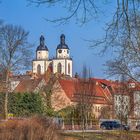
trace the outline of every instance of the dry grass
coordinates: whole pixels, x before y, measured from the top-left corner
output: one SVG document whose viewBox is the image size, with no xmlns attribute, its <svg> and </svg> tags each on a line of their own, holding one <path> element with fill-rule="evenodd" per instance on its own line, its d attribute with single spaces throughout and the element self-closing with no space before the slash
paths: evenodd
<svg viewBox="0 0 140 140">
<path fill-rule="evenodd" d="M 6 122 L 0 123 L 0 140 L 59 140 L 57 131 L 56 130 L 56 126 L 50 121 L 46 119 L 37 117 L 32 117 L 34 118 L 15 120 L 9 120 Z"/>
<path fill-rule="evenodd" d="M 99 133 L 95 132 L 97 133 L 93 132 L 87 132 L 84 134 L 84 138 L 82 137 L 82 133 L 77 132 L 73 133 L 75 132 L 71 133 L 62 133 L 62 136 L 65 138 L 62 140 L 140 140 L 140 132 L 132 132 L 128 131 L 130 132 L 120 131 L 113 131 L 115 132 L 111 131 L 111 132 L 109 131 L 107 132 L 101 132 Z"/>
</svg>

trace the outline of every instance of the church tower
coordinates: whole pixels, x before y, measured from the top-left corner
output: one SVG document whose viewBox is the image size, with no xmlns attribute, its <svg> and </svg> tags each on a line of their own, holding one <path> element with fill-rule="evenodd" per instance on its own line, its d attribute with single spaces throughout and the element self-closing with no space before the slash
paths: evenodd
<svg viewBox="0 0 140 140">
<path fill-rule="evenodd" d="M 60 37 L 60 44 L 57 46 L 56 51 L 56 59 L 53 60 L 53 71 L 54 73 L 58 73 L 70 76 L 71 78 L 72 76 L 72 58 L 70 58 L 70 50 L 68 46 L 65 42 L 65 36 L 63 33 Z"/>
<path fill-rule="evenodd" d="M 65 36 L 63 33 L 60 37 L 60 43 L 57 47 L 56 52 L 56 56 L 58 59 L 61 58 L 69 58 L 70 56 L 70 52 L 69 48 L 67 44 L 65 44 Z"/>
<path fill-rule="evenodd" d="M 47 46 L 45 44 L 45 39 L 43 35 L 41 35 L 40 40 L 40 45 L 37 47 L 36 52 L 36 59 L 39 60 L 48 60 L 49 54 L 49 52 Z"/>
<path fill-rule="evenodd" d="M 66 75 L 72 77 L 72 58 L 70 56 L 70 50 L 68 46 L 65 42 L 65 36 L 63 33 L 60 37 L 60 42 L 56 49 L 56 57 L 52 59 L 49 59 L 49 51 L 46 45 L 45 44 L 45 40 L 44 36 L 41 36 L 40 39 L 40 43 L 36 50 L 36 56 L 35 60 L 32 61 L 32 71 L 33 73 L 37 73 L 39 75 L 45 74 L 45 72 L 50 71 L 53 73 L 58 73 Z"/>
<path fill-rule="evenodd" d="M 37 47 L 36 52 L 36 58 L 37 59 L 33 60 L 33 70 L 32 68 L 33 73 L 36 73 L 40 75 L 40 74 L 44 74 L 46 70 L 46 63 L 48 62 L 49 56 L 49 52 L 47 46 L 45 44 L 45 40 L 44 36 L 41 35 L 40 40 L 40 45 Z"/>
</svg>

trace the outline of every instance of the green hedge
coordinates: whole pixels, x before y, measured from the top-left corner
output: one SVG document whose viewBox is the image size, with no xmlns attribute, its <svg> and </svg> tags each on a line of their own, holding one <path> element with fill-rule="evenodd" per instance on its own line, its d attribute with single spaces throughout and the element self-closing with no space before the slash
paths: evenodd
<svg viewBox="0 0 140 140">
<path fill-rule="evenodd" d="M 9 113 L 13 113 L 15 117 L 16 116 L 19 117 L 19 116 L 21 117 L 30 116 L 36 114 L 45 114 L 46 112 L 45 107 L 44 107 L 41 95 L 38 93 L 9 93 L 8 98 L 8 111 Z M 0 111 L 1 115 L 3 113 L 4 101 L 4 93 L 0 93 Z"/>
</svg>

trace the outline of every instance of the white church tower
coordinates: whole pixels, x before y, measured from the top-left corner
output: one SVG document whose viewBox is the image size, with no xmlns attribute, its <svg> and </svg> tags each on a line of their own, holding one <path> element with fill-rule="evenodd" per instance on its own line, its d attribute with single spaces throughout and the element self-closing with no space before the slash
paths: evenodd
<svg viewBox="0 0 140 140">
<path fill-rule="evenodd" d="M 53 59 L 53 72 L 56 73 L 56 72 L 59 73 L 70 76 L 71 78 L 72 76 L 72 58 L 70 58 L 70 50 L 68 46 L 65 42 L 65 36 L 63 33 L 60 37 L 60 44 L 57 46 L 56 51 L 56 59 Z"/>
<path fill-rule="evenodd" d="M 48 59 L 49 61 L 49 52 L 47 46 L 45 44 L 45 39 L 41 34 L 40 41 L 40 45 L 37 47 L 36 52 L 36 58 L 37 59 L 33 60 L 33 65 L 32 69 L 33 73 L 36 73 L 40 75 L 45 73 L 46 69 L 46 65 L 50 64 L 49 63 Z"/>
<path fill-rule="evenodd" d="M 33 73 L 37 73 L 39 75 L 45 74 L 45 72 L 49 69 L 47 68 L 51 69 L 52 73 L 58 73 L 66 75 L 72 77 L 72 59 L 70 57 L 70 50 L 68 46 L 65 42 L 65 36 L 63 33 L 60 37 L 60 43 L 57 47 L 56 50 L 56 57 L 52 59 L 49 59 L 49 52 L 47 46 L 45 44 L 45 39 L 42 35 L 40 38 L 40 45 L 37 47 L 36 52 L 36 59 L 31 63 L 33 63 L 32 70 Z"/>
</svg>

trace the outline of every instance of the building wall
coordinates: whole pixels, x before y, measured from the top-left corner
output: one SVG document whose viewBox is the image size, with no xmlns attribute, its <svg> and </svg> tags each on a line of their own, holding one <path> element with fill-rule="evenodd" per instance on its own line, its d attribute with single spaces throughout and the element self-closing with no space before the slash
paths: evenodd
<svg viewBox="0 0 140 140">
<path fill-rule="evenodd" d="M 57 49 L 56 54 L 57 52 L 56 57 L 59 58 L 69 58 L 70 54 L 70 50 L 66 49 Z M 61 50 L 61 54 L 60 52 Z"/>
<path fill-rule="evenodd" d="M 58 111 L 62 109 L 67 107 L 68 106 L 72 105 L 73 104 L 70 99 L 69 99 L 60 85 L 58 81 L 57 81 L 53 86 L 51 98 L 51 102 L 52 108 L 56 111 Z"/>
<path fill-rule="evenodd" d="M 62 71 L 61 72 L 62 74 L 66 74 L 65 71 L 66 67 L 65 66 L 65 59 L 57 59 L 53 60 L 53 73 L 57 73 L 57 67 L 60 62 L 62 66 Z"/>
<path fill-rule="evenodd" d="M 101 112 L 103 108 L 107 106 L 108 105 L 100 104 L 93 104 L 92 107 L 92 112 L 96 119 L 97 119 L 101 116 Z"/>
<path fill-rule="evenodd" d="M 49 64 L 53 61 L 46 61 L 45 64 L 45 71 L 47 71 Z"/>
<path fill-rule="evenodd" d="M 140 91 L 135 91 L 134 94 L 134 116 L 135 118 L 139 118 L 140 120 Z"/>
<path fill-rule="evenodd" d="M 48 51 L 44 50 L 40 50 L 42 51 L 37 51 L 36 54 L 36 59 L 38 60 L 42 60 L 43 59 L 48 60 L 49 56 L 49 55 Z"/>
<path fill-rule="evenodd" d="M 59 63 L 61 63 L 62 67 L 61 75 L 62 74 L 68 75 L 72 77 L 72 60 L 66 59 L 56 59 L 52 61 L 54 62 L 52 63 L 53 65 L 53 73 L 57 73 L 58 72 L 57 69 Z M 70 65 L 70 72 L 68 72 L 68 65 Z"/>
<path fill-rule="evenodd" d="M 118 116 L 123 115 L 125 118 L 128 114 L 130 109 L 130 97 L 127 95 L 115 94 L 114 97 L 114 107 L 115 115 Z"/>
<path fill-rule="evenodd" d="M 42 79 L 37 86 L 34 91 L 35 92 L 39 92 L 42 88 L 42 87 L 46 85 L 46 83 L 44 79 Z"/>
<path fill-rule="evenodd" d="M 73 68 L 72 60 L 66 60 L 67 62 L 66 67 L 67 67 L 66 71 L 66 75 L 70 75 L 72 78 Z M 70 64 L 70 72 L 69 74 L 68 68 L 69 66 L 68 66 Z"/>
<path fill-rule="evenodd" d="M 43 60 L 36 60 L 34 61 L 33 62 L 33 67 L 32 65 L 33 68 L 32 69 L 33 73 L 37 73 L 37 68 L 39 64 L 41 67 L 41 74 L 44 74 L 45 72 L 46 67 L 45 69 L 45 62 L 47 61 Z"/>
<path fill-rule="evenodd" d="M 14 80 L 16 81 L 12 80 L 14 81 L 10 81 L 10 88 L 11 92 L 14 91 L 14 90 L 18 85 L 20 82 L 21 81 Z"/>
</svg>

